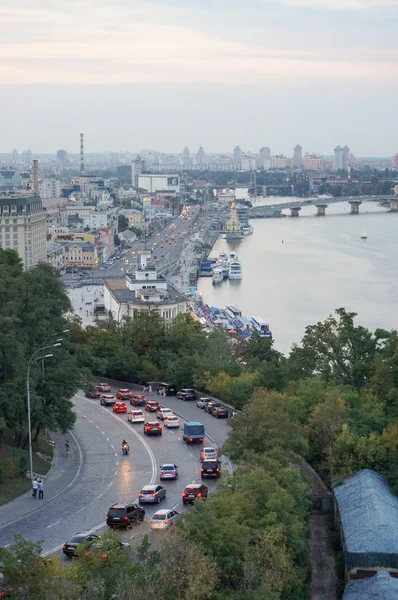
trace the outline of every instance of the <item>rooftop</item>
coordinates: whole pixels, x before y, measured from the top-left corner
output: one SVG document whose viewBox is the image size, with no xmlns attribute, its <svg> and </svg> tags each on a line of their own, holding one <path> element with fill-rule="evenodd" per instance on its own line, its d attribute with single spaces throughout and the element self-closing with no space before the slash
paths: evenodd
<svg viewBox="0 0 398 600">
<path fill-rule="evenodd" d="M 155 303 L 168 305 L 167 304 L 186 301 L 185 297 L 176 290 L 176 288 L 167 282 L 167 289 L 149 289 L 129 290 L 126 285 L 126 279 L 124 278 L 119 278 L 105 279 L 104 283 L 118 303 L 129 303 L 141 305 L 148 305 L 147 301 L 143 300 L 139 297 L 140 295 L 151 296 L 157 296 L 160 294 L 164 295 L 163 299 Z M 165 279 L 163 278 L 159 278 L 156 280 L 150 280 L 150 284 L 164 283 Z M 143 286 L 148 282 L 142 281 Z"/>
<path fill-rule="evenodd" d="M 368 579 L 350 581 L 345 588 L 343 600 L 396 600 L 398 597 L 398 579 L 391 577 L 386 571 L 381 571 L 374 576 Z"/>
</svg>

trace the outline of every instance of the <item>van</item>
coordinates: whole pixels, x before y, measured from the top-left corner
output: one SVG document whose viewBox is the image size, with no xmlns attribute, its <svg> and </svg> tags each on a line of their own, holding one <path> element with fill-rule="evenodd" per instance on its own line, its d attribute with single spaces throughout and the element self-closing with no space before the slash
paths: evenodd
<svg viewBox="0 0 398 600">
<path fill-rule="evenodd" d="M 158 385 L 157 391 L 159 395 L 164 389 L 166 396 L 172 396 L 176 395 L 177 391 L 176 385 L 174 384 L 162 382 Z"/>
<path fill-rule="evenodd" d="M 203 442 L 205 437 L 205 432 L 204 425 L 199 422 L 189 421 L 191 422 L 185 422 L 184 425 L 183 442 L 188 443 Z"/>
</svg>

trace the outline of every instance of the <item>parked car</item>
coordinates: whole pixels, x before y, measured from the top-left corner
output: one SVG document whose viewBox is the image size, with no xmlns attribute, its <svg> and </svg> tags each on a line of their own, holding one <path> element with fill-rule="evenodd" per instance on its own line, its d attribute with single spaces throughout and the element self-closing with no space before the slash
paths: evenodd
<svg viewBox="0 0 398 600">
<path fill-rule="evenodd" d="M 121 388 L 117 393 L 117 398 L 121 400 L 127 400 L 131 398 L 132 398 L 133 394 L 132 391 L 125 388 Z"/>
<path fill-rule="evenodd" d="M 63 553 L 66 557 L 71 558 L 76 555 L 76 552 L 79 546 L 79 545 L 96 540 L 99 540 L 99 536 L 96 535 L 90 532 L 83 532 L 81 533 L 77 533 L 66 541 L 66 542 L 63 546 Z"/>
<path fill-rule="evenodd" d="M 148 436 L 155 435 L 161 436 L 162 434 L 162 427 L 157 420 L 152 422 L 145 422 L 144 425 L 144 434 Z"/>
<path fill-rule="evenodd" d="M 144 423 L 145 421 L 145 416 L 142 410 L 140 409 L 131 409 L 129 412 L 128 417 L 128 421 L 131 423 Z"/>
<path fill-rule="evenodd" d="M 219 406 L 219 403 L 213 400 L 211 400 L 211 401 L 207 403 L 204 409 L 207 413 L 211 414 L 212 410 L 214 406 Z"/>
<path fill-rule="evenodd" d="M 211 413 L 212 415 L 213 416 L 217 418 L 228 418 L 229 414 L 228 410 L 223 406 L 221 405 L 217 406 L 214 406 Z"/>
<path fill-rule="evenodd" d="M 86 390 L 85 392 L 85 396 L 88 398 L 99 399 L 101 396 L 101 392 L 98 390 Z"/>
<path fill-rule="evenodd" d="M 111 387 L 109 384 L 105 383 L 101 383 L 97 386 L 97 390 L 101 392 L 111 392 Z"/>
<path fill-rule="evenodd" d="M 160 407 L 157 412 L 157 416 L 160 420 L 164 420 L 166 418 L 164 417 L 173 416 L 174 414 L 171 410 L 171 409 L 164 407 Z"/>
<path fill-rule="evenodd" d="M 160 476 L 160 480 L 167 479 L 177 479 L 178 477 L 178 466 L 174 464 L 170 463 L 166 463 L 161 466 L 159 476 Z"/>
<path fill-rule="evenodd" d="M 184 388 L 177 392 L 177 398 L 186 401 L 191 400 L 195 400 L 196 398 L 196 394 L 193 388 Z"/>
<path fill-rule="evenodd" d="M 201 397 L 197 399 L 196 403 L 199 408 L 204 409 L 207 403 L 210 402 L 210 398 L 205 397 Z"/>
<path fill-rule="evenodd" d="M 110 394 L 105 394 L 101 396 L 100 404 L 104 406 L 112 406 L 114 405 L 116 401 L 114 395 Z"/>
<path fill-rule="evenodd" d="M 207 459 L 202 462 L 201 469 L 201 478 L 208 477 L 214 477 L 219 478 L 221 474 L 220 465 L 219 461 L 216 459 Z"/>
<path fill-rule="evenodd" d="M 160 406 L 159 402 L 155 401 L 150 401 L 149 399 L 146 403 L 145 408 L 146 411 L 151 412 L 157 412 L 157 411 L 160 407 Z"/>
<path fill-rule="evenodd" d="M 140 406 L 145 406 L 147 398 L 141 394 L 138 395 L 132 395 L 132 397 L 130 397 L 130 404 L 137 407 Z"/>
<path fill-rule="evenodd" d="M 145 510 L 136 503 L 123 503 L 121 504 L 114 504 L 109 509 L 106 518 L 106 523 L 110 528 L 125 527 L 134 523 L 141 522 L 145 519 Z"/>
<path fill-rule="evenodd" d="M 175 385 L 174 384 L 165 382 L 162 382 L 158 385 L 157 390 L 158 394 L 161 394 L 162 391 L 164 391 L 166 396 L 172 396 L 176 395 L 177 389 Z"/>
<path fill-rule="evenodd" d="M 198 498 L 207 498 L 208 494 L 208 490 L 207 486 L 202 483 L 194 483 L 187 485 L 182 494 L 182 501 L 184 505 L 192 503 Z"/>
<path fill-rule="evenodd" d="M 179 428 L 180 426 L 180 422 L 178 418 L 174 415 L 167 415 L 164 419 L 164 426 L 169 429 L 170 428 Z"/>
<path fill-rule="evenodd" d="M 181 514 L 175 510 L 171 509 L 164 509 L 158 511 L 152 515 L 152 517 L 149 521 L 151 528 L 156 529 L 166 529 L 170 528 L 181 518 Z"/>
<path fill-rule="evenodd" d="M 143 487 L 138 495 L 138 500 L 140 504 L 145 503 L 160 503 L 162 499 L 166 498 L 166 490 L 163 486 L 154 484 L 156 485 L 147 485 Z"/>
</svg>

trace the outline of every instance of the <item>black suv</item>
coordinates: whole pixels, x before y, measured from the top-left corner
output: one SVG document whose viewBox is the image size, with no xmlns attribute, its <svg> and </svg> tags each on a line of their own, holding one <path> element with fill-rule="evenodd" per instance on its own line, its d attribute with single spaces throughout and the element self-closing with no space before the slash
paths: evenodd
<svg viewBox="0 0 398 600">
<path fill-rule="evenodd" d="M 207 486 L 202 483 L 192 483 L 187 486 L 182 494 L 182 500 L 184 505 L 191 503 L 194 503 L 195 499 L 200 497 L 207 498 L 208 490 Z"/>
<path fill-rule="evenodd" d="M 162 425 L 157 421 L 152 421 L 150 422 L 145 422 L 144 425 L 144 434 L 148 436 L 153 435 L 162 435 Z"/>
<path fill-rule="evenodd" d="M 143 521 L 145 516 L 145 510 L 137 504 L 133 503 L 126 504 L 116 504 L 111 506 L 106 517 L 107 525 L 111 528 L 127 526 L 131 525 L 139 521 Z"/>
<path fill-rule="evenodd" d="M 190 388 L 182 388 L 177 394 L 177 398 L 185 401 L 190 400 L 196 400 L 196 394 L 194 389 Z"/>
<path fill-rule="evenodd" d="M 78 533 L 71 537 L 63 546 L 63 552 L 69 559 L 76 555 L 76 551 L 79 545 L 87 542 L 91 542 L 100 539 L 99 536 L 89 532 L 85 532 L 81 533 Z"/>
<path fill-rule="evenodd" d="M 201 478 L 208 477 L 214 477 L 219 478 L 221 474 L 221 465 L 217 459 L 207 459 L 202 462 L 201 469 Z"/>
<path fill-rule="evenodd" d="M 171 383 L 162 382 L 158 384 L 157 391 L 160 395 L 162 391 L 164 391 L 166 396 L 173 396 L 177 393 L 177 389 L 175 385 Z"/>
</svg>

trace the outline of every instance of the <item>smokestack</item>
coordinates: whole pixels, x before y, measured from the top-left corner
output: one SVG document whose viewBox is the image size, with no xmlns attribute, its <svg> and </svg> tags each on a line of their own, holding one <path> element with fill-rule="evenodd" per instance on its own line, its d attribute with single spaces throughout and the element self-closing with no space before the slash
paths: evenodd
<svg viewBox="0 0 398 600">
<path fill-rule="evenodd" d="M 80 174 L 83 175 L 84 173 L 84 148 L 83 133 L 81 133 L 80 136 Z"/>
<path fill-rule="evenodd" d="M 33 193 L 39 195 L 39 162 L 36 158 L 34 161 L 33 159 Z"/>
</svg>

